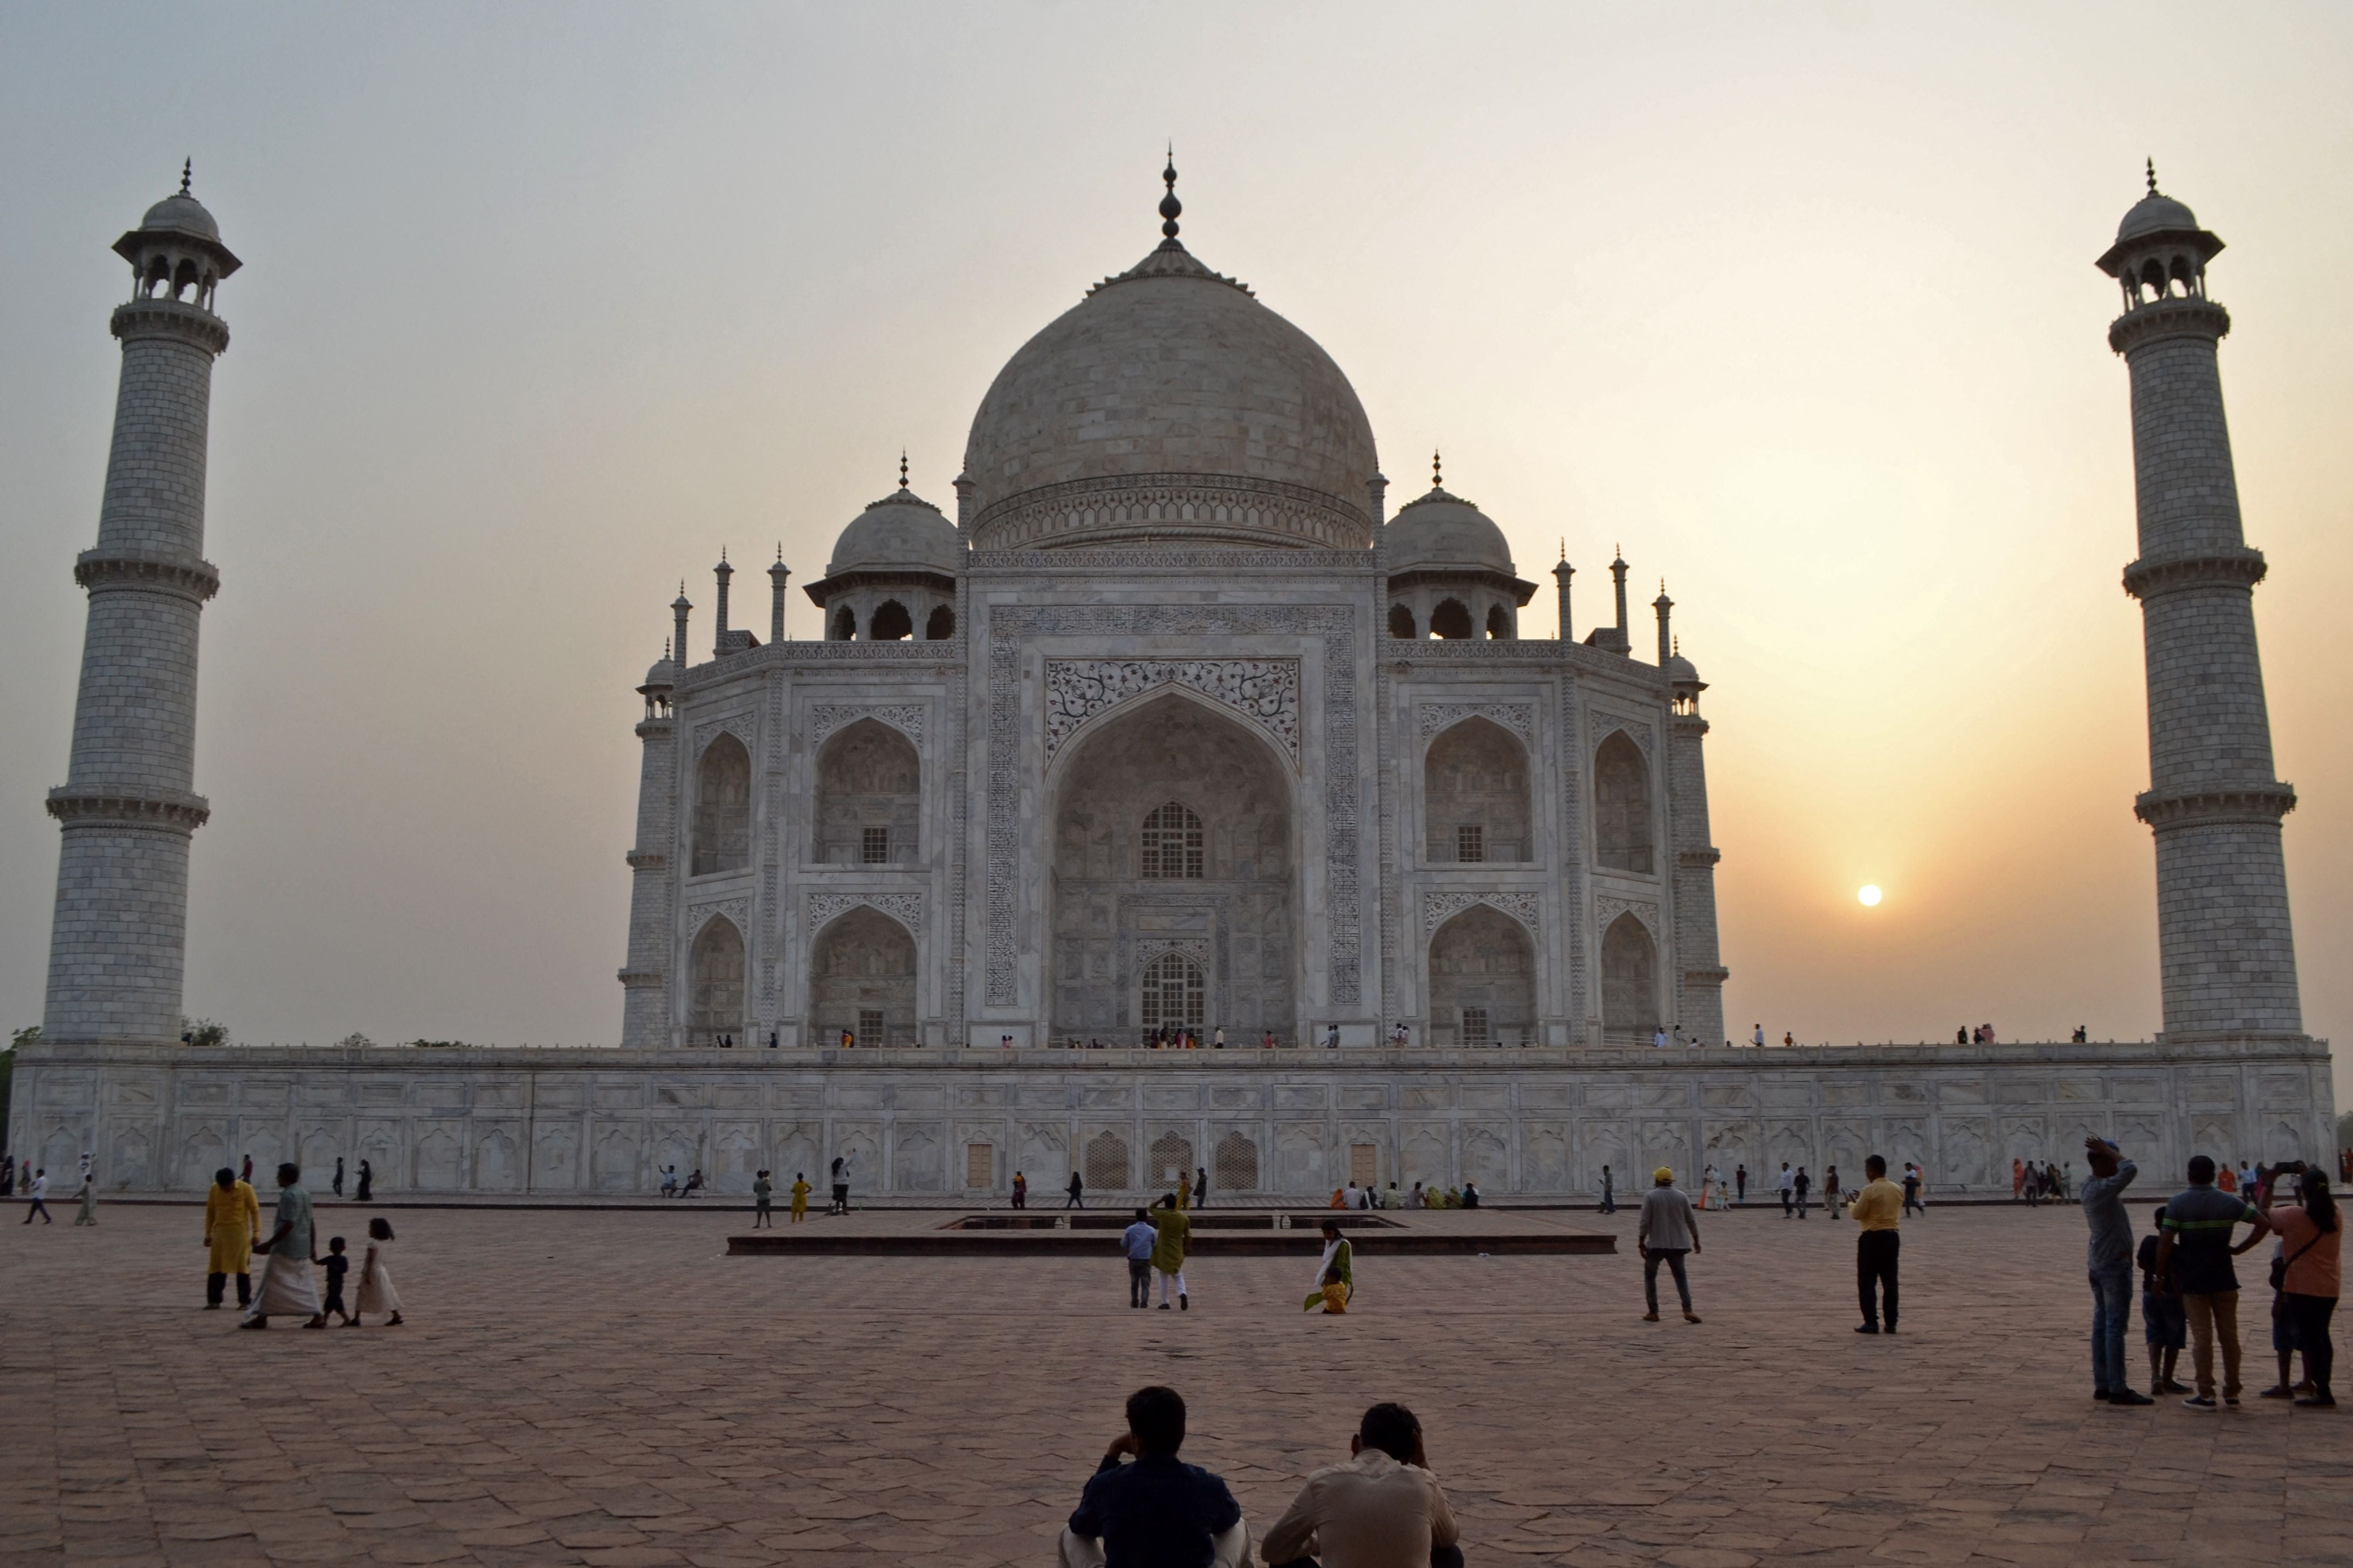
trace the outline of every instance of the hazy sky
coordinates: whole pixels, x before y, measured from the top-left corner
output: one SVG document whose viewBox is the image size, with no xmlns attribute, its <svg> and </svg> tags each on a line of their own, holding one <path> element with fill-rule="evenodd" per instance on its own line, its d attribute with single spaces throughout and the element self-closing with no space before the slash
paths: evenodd
<svg viewBox="0 0 2353 1568">
<path fill-rule="evenodd" d="M 1728 1026 L 1832 1040 L 1937 1037 L 1989 1019 L 2009 1037 L 2139 1037 L 2158 1026 L 2151 846 L 2129 806 L 2147 780 L 2138 611 L 2117 580 L 2135 552 L 2126 377 L 2104 341 L 2118 296 L 2094 267 L 2154 154 L 2162 184 L 2230 243 L 2210 276 L 2236 324 L 2221 358 L 2250 541 L 2272 562 L 2256 605 L 2281 773 L 2302 796 L 2285 833 L 2308 1028 L 2353 1036 L 2353 739 L 2347 522 L 2351 10 L 2342 5 L 1919 6 L 1806 5 L 206 6 L 0 5 L 0 1024 L 38 1020 L 58 846 L 42 793 L 64 778 L 85 604 L 69 565 L 93 540 L 119 357 L 105 321 L 129 284 L 108 244 L 174 184 L 182 156 L 245 268 L 219 294 L 236 341 L 216 370 L 207 549 L 226 584 L 205 617 L 197 784 L 215 809 L 195 848 L 187 1005 L 245 1038 L 611 1042 L 618 1036 L 640 679 L 683 574 L 705 628 L 718 551 L 818 575 L 837 531 L 892 483 L 903 443 L 918 491 L 947 505 L 971 410 L 1023 339 L 1155 243 L 1162 141 L 1176 138 L 1187 244 L 1319 340 L 1355 381 L 1402 500 L 1442 444 L 1449 487 L 1482 505 L 1539 581 L 1565 535 L 1590 618 L 1621 540 L 1642 602 L 1667 578 L 1685 652 L 1704 673 Z"/>
</svg>

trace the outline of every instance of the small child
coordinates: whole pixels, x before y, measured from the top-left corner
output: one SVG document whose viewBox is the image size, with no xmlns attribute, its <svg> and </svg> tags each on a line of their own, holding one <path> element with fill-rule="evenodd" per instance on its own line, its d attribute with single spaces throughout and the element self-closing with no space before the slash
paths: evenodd
<svg viewBox="0 0 2353 1568">
<path fill-rule="evenodd" d="M 345 1304 L 344 1289 L 345 1277 L 351 1266 L 344 1238 L 336 1236 L 329 1240 L 330 1256 L 319 1261 L 326 1272 L 326 1288 L 322 1315 L 339 1315 L 348 1326 L 355 1321 Z"/>
<path fill-rule="evenodd" d="M 379 1310 L 390 1313 L 385 1326 L 399 1326 L 403 1321 L 400 1300 L 389 1276 L 385 1262 L 395 1236 L 387 1220 L 380 1216 L 369 1220 L 370 1245 L 364 1261 L 356 1310 L 347 1326 L 360 1326 L 360 1317 L 367 1311 Z"/>
<path fill-rule="evenodd" d="M 1323 1311 L 1328 1315 L 1345 1314 L 1346 1310 L 1347 1289 L 1336 1267 L 1325 1270 L 1322 1282 Z"/>
<path fill-rule="evenodd" d="M 2151 1376 L 2151 1396 L 2189 1392 L 2176 1378 L 2179 1355 L 2187 1343 L 2186 1309 L 2181 1298 L 2174 1289 L 2169 1269 L 2161 1275 L 2156 1266 L 2161 1234 L 2154 1232 L 2141 1239 L 2136 1258 L 2142 1274 L 2142 1305 L 2146 1344 Z"/>
</svg>

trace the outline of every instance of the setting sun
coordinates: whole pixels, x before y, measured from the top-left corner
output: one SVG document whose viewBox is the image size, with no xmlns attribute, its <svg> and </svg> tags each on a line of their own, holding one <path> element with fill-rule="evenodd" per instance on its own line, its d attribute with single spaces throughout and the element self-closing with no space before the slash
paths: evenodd
<svg viewBox="0 0 2353 1568">
<path fill-rule="evenodd" d="M 1864 885 L 1858 891 L 1859 902 L 1867 907 L 1875 907 L 1882 901 L 1882 889 L 1876 885 Z"/>
</svg>

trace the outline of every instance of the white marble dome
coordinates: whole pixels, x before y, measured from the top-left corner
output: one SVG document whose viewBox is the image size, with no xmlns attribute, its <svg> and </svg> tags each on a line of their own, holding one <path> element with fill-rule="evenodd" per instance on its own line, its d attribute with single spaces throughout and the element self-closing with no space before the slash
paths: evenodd
<svg viewBox="0 0 2353 1568">
<path fill-rule="evenodd" d="M 2199 226 L 2195 215 L 2186 205 L 2152 190 L 2130 208 L 2120 224 L 2116 237 L 2119 243 L 2159 233 L 2196 232 Z"/>
<path fill-rule="evenodd" d="M 217 224 L 206 207 L 193 196 L 183 192 L 174 194 L 151 206 L 142 219 L 142 231 L 168 231 L 184 233 L 216 241 L 220 237 Z"/>
<path fill-rule="evenodd" d="M 1500 528 L 1470 502 L 1438 487 L 1399 509 L 1384 531 L 1383 541 L 1390 574 L 1412 571 L 1488 571 L 1514 576 L 1514 567 L 1507 542 Z"/>
<path fill-rule="evenodd" d="M 829 578 L 858 571 L 889 572 L 913 569 L 954 574 L 962 567 L 962 544 L 955 527 L 937 508 L 903 487 L 870 505 L 839 534 L 825 574 Z"/>
<path fill-rule="evenodd" d="M 1112 532 L 1271 534 L 1264 543 L 1368 545 L 1377 450 L 1367 417 L 1345 375 L 1312 338 L 1170 240 L 1046 326 L 1015 353 L 991 384 L 972 422 L 965 460 L 976 544 L 1056 544 Z M 1049 491 L 1049 519 L 1023 500 Z"/>
</svg>

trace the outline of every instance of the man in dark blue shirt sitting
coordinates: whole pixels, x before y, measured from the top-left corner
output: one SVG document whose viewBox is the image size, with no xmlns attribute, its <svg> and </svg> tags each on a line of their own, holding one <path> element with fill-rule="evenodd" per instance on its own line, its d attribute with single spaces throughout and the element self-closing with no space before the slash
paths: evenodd
<svg viewBox="0 0 2353 1568">
<path fill-rule="evenodd" d="M 1187 1408 L 1179 1394 L 1156 1384 L 1138 1390 L 1125 1403 L 1128 1431 L 1111 1444 L 1060 1540 L 1063 1568 L 1233 1568 L 1247 1552 L 1248 1536 L 1239 1505 L 1221 1479 L 1176 1458 L 1186 1435 Z"/>
</svg>

